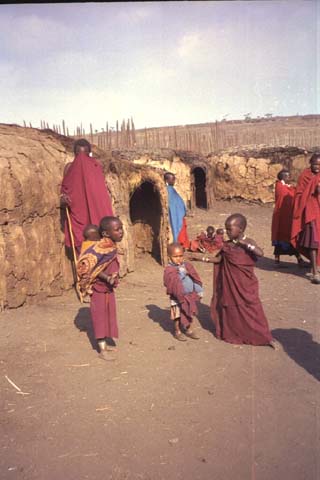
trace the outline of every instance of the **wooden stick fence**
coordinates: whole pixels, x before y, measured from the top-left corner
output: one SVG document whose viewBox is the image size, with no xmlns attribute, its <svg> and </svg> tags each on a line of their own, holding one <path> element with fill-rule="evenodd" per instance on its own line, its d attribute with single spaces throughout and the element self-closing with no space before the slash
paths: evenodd
<svg viewBox="0 0 320 480">
<path fill-rule="evenodd" d="M 164 148 L 177 149 L 196 152 L 206 155 L 210 153 L 215 153 L 228 148 L 254 147 L 264 145 L 270 147 L 285 146 L 292 146 L 304 148 L 320 147 L 320 116 L 312 115 L 306 117 L 293 117 L 290 126 L 290 116 L 284 123 L 280 117 L 255 119 L 241 121 L 217 121 L 205 124 L 152 128 L 136 129 L 133 118 L 122 120 L 120 128 L 118 119 L 114 129 L 107 120 L 104 128 L 99 131 L 93 128 L 93 123 L 89 124 L 90 131 L 86 133 L 82 123 L 73 131 L 73 138 L 85 138 L 92 143 L 105 150 L 139 148 L 153 149 Z M 64 119 L 60 124 L 53 124 L 51 128 L 48 122 L 40 120 L 40 129 L 50 129 L 59 135 L 71 136 Z M 22 121 L 24 128 L 33 128 L 31 122 Z"/>
</svg>

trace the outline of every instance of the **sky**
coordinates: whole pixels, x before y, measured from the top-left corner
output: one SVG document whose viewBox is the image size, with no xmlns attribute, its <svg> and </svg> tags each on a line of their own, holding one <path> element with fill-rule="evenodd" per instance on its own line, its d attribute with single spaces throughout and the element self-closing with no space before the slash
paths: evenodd
<svg viewBox="0 0 320 480">
<path fill-rule="evenodd" d="M 247 1 L 78 3 L 46 4 L 9 4 L 0 6 L 0 89 L 1 95 L 0 122 L 23 124 L 23 119 L 38 127 L 42 119 L 50 124 L 61 124 L 63 118 L 71 131 L 81 122 L 87 131 L 91 122 L 94 129 L 101 130 L 107 123 L 115 127 L 116 121 L 133 117 L 136 128 L 202 123 L 224 119 L 243 119 L 246 113 L 255 118 L 270 113 L 274 115 L 320 114 L 320 0 Z"/>
</svg>

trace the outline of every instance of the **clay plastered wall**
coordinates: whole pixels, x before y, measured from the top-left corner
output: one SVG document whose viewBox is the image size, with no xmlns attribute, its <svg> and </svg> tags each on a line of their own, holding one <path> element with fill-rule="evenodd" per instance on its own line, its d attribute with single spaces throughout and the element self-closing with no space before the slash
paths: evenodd
<svg viewBox="0 0 320 480">
<path fill-rule="evenodd" d="M 138 165 L 147 165 L 156 168 L 160 169 L 164 172 L 169 171 L 176 175 L 176 182 L 175 187 L 178 192 L 181 196 L 187 205 L 189 205 L 192 197 L 191 186 L 190 171 L 190 167 L 181 161 L 181 160 L 178 156 L 174 156 L 168 159 L 155 159 L 147 155 L 143 155 L 133 159 L 133 162 Z"/>
<path fill-rule="evenodd" d="M 2 267 L 0 278 L 0 308 L 20 306 L 28 300 L 31 301 L 53 295 L 59 295 L 63 289 L 70 287 L 72 280 L 70 265 L 64 255 L 63 236 L 60 228 L 59 185 L 65 163 L 73 159 L 61 143 L 47 135 L 34 130 L 0 125 L 0 260 Z"/>
<path fill-rule="evenodd" d="M 245 154 L 224 153 L 208 157 L 214 169 L 213 190 L 216 199 L 226 199 L 237 198 L 257 202 L 268 203 L 274 201 L 274 186 L 278 172 L 285 167 L 290 169 L 293 181 L 295 182 L 302 170 L 309 165 L 309 159 L 311 154 L 305 153 L 301 150 L 297 149 L 281 149 L 262 152 L 253 152 L 253 155 Z"/>
</svg>

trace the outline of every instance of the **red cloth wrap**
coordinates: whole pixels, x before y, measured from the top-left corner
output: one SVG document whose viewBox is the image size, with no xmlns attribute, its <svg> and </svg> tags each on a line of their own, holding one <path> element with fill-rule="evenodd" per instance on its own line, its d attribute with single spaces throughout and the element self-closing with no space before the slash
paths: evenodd
<svg viewBox="0 0 320 480">
<path fill-rule="evenodd" d="M 192 317 L 198 313 L 196 302 L 200 300 L 199 295 L 195 292 L 187 294 L 184 293 L 182 282 L 176 267 L 169 265 L 165 268 L 163 281 L 166 288 L 166 293 L 172 298 L 178 302 L 181 312 L 181 322 L 185 327 L 189 326 L 192 320 Z M 194 282 L 202 286 L 202 282 L 196 270 L 190 262 L 185 262 L 184 265 L 188 274 Z"/>
<path fill-rule="evenodd" d="M 210 238 L 204 233 L 200 233 L 196 238 L 196 239 L 191 241 L 190 244 L 190 250 L 195 252 L 198 251 L 202 252 L 204 248 L 206 250 L 205 251 L 209 253 L 213 253 L 222 248 L 223 242 L 223 235 L 219 234 L 213 235 L 215 236 Z"/>
<path fill-rule="evenodd" d="M 187 230 L 186 218 L 184 217 L 183 216 L 183 221 L 181 229 L 178 236 L 178 241 L 185 249 L 189 249 L 190 245 L 190 241 L 188 237 Z"/>
<path fill-rule="evenodd" d="M 299 177 L 294 200 L 293 218 L 292 222 L 291 239 L 291 244 L 307 257 L 309 256 L 309 252 L 302 248 L 299 244 L 299 235 L 304 229 L 307 224 L 313 222 L 313 225 L 316 230 L 315 235 L 316 238 L 320 239 L 320 209 L 319 196 L 316 192 L 317 187 L 320 182 L 320 174 L 313 174 L 310 168 L 308 168 L 303 171 Z M 320 249 L 318 249 L 317 260 L 317 265 L 320 265 Z"/>
<path fill-rule="evenodd" d="M 230 343 L 237 344 L 265 345 L 270 343 L 272 336 L 259 297 L 259 289 L 258 280 L 254 273 L 254 267 L 256 260 L 255 256 L 247 252 L 240 246 L 231 246 L 230 242 L 225 242 L 221 251 L 222 259 L 221 263 L 215 264 L 214 275 L 214 295 L 211 304 L 211 314 L 216 330 L 216 337 Z"/>
<path fill-rule="evenodd" d="M 295 191 L 295 187 L 284 184 L 280 181 L 277 181 L 275 187 L 275 204 L 272 219 L 272 242 L 279 241 L 290 243 L 291 241 L 291 233 L 293 212 L 293 208 Z"/>
<path fill-rule="evenodd" d="M 80 153 L 75 158 L 62 181 L 61 189 L 61 193 L 67 195 L 70 201 L 69 208 L 73 234 L 76 248 L 80 246 L 83 240 L 83 230 L 89 224 L 99 225 L 101 219 L 105 216 L 113 216 L 112 203 L 106 185 L 102 167 L 100 163 L 95 159 L 90 157 L 84 153 Z M 66 246 L 71 247 L 71 242 L 67 219 L 65 222 L 65 242 Z"/>
<path fill-rule="evenodd" d="M 93 285 L 93 291 L 90 302 L 90 309 L 94 332 L 96 339 L 105 338 L 118 338 L 118 330 L 116 308 L 115 295 L 113 290 L 117 286 L 117 282 L 112 286 L 98 278 Z M 119 272 L 119 263 L 116 257 L 107 267 L 103 272 L 108 275 Z"/>
</svg>

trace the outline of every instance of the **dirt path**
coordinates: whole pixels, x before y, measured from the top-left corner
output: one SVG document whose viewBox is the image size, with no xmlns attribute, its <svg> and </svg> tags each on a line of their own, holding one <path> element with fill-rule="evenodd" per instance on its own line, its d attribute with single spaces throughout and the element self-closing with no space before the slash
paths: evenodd
<svg viewBox="0 0 320 480">
<path fill-rule="evenodd" d="M 222 225 L 227 214 L 237 211 L 244 213 L 249 219 L 248 233 L 264 247 L 266 257 L 260 261 L 257 271 L 264 308 L 275 336 L 283 346 L 283 350 L 276 352 L 267 347 L 233 346 L 216 340 L 213 335 L 209 315 L 209 306 L 212 289 L 212 267 L 201 263 L 195 264 L 204 281 L 206 291 L 200 312 L 199 341 L 178 342 L 172 338 L 168 312 L 168 303 L 162 283 L 162 268 L 149 257 L 139 260 L 136 271 L 123 280 L 117 294 L 120 334 L 116 362 L 106 364 L 98 358 L 90 342 L 88 305 L 80 306 L 72 291 L 61 298 L 48 299 L 44 304 L 4 312 L 0 317 L 1 325 L 0 382 L 2 406 L 0 433 L 0 479 L 47 480 L 161 480 L 316 480 L 320 479 L 319 394 L 320 367 L 319 286 L 311 285 L 305 275 L 291 260 L 278 270 L 274 270 L 270 240 L 271 208 L 230 203 L 218 203 L 212 212 L 197 211 L 195 216 L 188 219 L 190 232 L 194 234 L 207 224 Z M 12 380 L 26 395 L 20 393 L 10 384 L 5 376 Z"/>
</svg>

